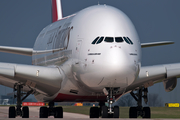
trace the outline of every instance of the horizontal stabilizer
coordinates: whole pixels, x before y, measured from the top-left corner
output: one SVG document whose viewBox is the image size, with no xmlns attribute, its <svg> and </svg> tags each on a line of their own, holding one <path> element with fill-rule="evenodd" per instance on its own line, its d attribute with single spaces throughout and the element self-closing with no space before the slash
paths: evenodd
<svg viewBox="0 0 180 120">
<path fill-rule="evenodd" d="M 147 43 L 143 43 L 141 44 L 141 48 L 149 47 L 158 46 L 172 44 L 174 44 L 174 42 L 170 41 L 164 41 L 160 42 L 155 42 Z"/>
<path fill-rule="evenodd" d="M 33 50 L 32 48 L 28 48 L 14 47 L 4 46 L 0 46 L 0 52 L 3 52 L 17 54 L 29 56 L 32 56 Z"/>
</svg>

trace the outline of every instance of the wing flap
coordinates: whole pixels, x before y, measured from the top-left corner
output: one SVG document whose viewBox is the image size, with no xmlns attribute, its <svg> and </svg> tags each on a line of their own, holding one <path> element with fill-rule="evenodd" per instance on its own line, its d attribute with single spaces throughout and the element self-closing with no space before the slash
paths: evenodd
<svg viewBox="0 0 180 120">
<path fill-rule="evenodd" d="M 159 46 L 163 45 L 174 44 L 174 42 L 170 41 L 163 41 L 161 42 L 157 42 L 145 43 L 141 43 L 141 48 L 150 47 Z"/>
<path fill-rule="evenodd" d="M 33 50 L 32 48 L 28 48 L 14 47 L 4 46 L 0 46 L 0 52 L 3 52 L 17 54 L 29 56 L 32 56 Z"/>
</svg>

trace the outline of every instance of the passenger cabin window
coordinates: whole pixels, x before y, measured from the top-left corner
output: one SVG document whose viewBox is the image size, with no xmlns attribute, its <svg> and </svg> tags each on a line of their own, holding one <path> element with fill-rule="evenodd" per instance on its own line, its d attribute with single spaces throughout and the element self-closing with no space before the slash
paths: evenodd
<svg viewBox="0 0 180 120">
<path fill-rule="evenodd" d="M 127 42 L 125 43 L 131 44 L 129 40 L 125 37 L 122 38 Z"/>
<path fill-rule="evenodd" d="M 112 42 L 110 43 L 114 42 L 114 38 L 112 37 L 106 37 L 104 41 L 107 42 Z"/>
<path fill-rule="evenodd" d="M 102 42 L 104 38 L 105 37 L 101 37 L 97 42 L 96 44 L 98 44 Z"/>
<path fill-rule="evenodd" d="M 117 43 L 123 42 L 124 41 L 122 37 L 116 37 L 115 40 Z"/>
<path fill-rule="evenodd" d="M 127 38 L 130 42 L 132 45 L 133 43 L 128 36 Z"/>
<path fill-rule="evenodd" d="M 93 44 L 95 44 L 99 38 L 98 36 L 92 43 Z"/>
</svg>

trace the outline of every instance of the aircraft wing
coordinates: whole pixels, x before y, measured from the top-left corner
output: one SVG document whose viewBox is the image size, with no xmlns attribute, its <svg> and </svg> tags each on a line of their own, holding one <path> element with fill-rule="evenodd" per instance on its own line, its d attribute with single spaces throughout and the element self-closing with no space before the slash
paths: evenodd
<svg viewBox="0 0 180 120">
<path fill-rule="evenodd" d="M 50 95 L 52 95 L 57 92 L 60 88 L 61 83 L 62 79 L 62 73 L 59 68 L 55 67 L 46 67 L 29 65 L 17 64 L 4 63 L 0 63 L 0 84 L 6 86 L 13 88 L 15 83 L 19 83 L 23 84 L 27 87 L 34 89 L 39 92 L 43 94 Z"/>
<path fill-rule="evenodd" d="M 175 63 L 177 64 L 171 64 L 159 65 L 151 66 L 141 67 L 141 69 L 138 78 L 132 84 L 128 89 L 128 90 L 137 89 L 141 87 L 146 87 L 146 88 L 153 85 L 154 84 L 159 82 L 163 82 L 165 90 L 166 91 L 168 92 L 173 90 L 176 86 L 177 82 L 177 78 L 179 78 L 180 76 L 180 63 Z"/>
<path fill-rule="evenodd" d="M 28 48 L 14 47 L 4 46 L 0 46 L 0 52 L 3 52 L 17 54 L 29 56 L 32 56 L 33 50 L 32 48 Z"/>
<path fill-rule="evenodd" d="M 174 44 L 174 42 L 170 41 L 160 41 L 162 42 L 157 42 L 145 43 L 141 43 L 141 48 L 149 47 L 158 46 L 172 44 Z"/>
</svg>

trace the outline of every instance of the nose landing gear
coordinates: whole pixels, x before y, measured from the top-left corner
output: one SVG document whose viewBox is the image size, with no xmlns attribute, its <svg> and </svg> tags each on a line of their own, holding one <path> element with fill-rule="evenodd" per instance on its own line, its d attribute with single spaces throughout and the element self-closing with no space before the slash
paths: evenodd
<svg viewBox="0 0 180 120">
<path fill-rule="evenodd" d="M 117 91 L 120 89 L 118 88 L 105 88 L 104 90 L 107 96 L 107 100 L 108 106 L 105 106 L 105 103 L 100 102 L 99 104 L 100 108 L 96 107 L 91 107 L 90 110 L 90 118 L 99 118 L 99 116 L 102 116 L 102 118 L 119 118 L 119 106 L 114 106 L 113 108 L 112 104 L 115 102 L 115 98 L 114 94 L 118 92 Z"/>
<path fill-rule="evenodd" d="M 44 106 L 42 107 L 40 107 L 39 117 L 42 118 L 48 118 L 48 116 L 54 116 L 54 118 L 63 118 L 63 108 L 61 107 L 54 107 L 54 102 L 49 102 L 49 108 Z"/>
<path fill-rule="evenodd" d="M 137 105 L 139 106 L 135 107 L 130 107 L 129 112 L 129 118 L 138 118 L 136 117 L 141 116 L 143 118 L 150 118 L 151 116 L 151 112 L 149 107 L 142 107 L 142 99 L 143 97 L 145 102 L 147 105 L 148 100 L 147 97 L 148 89 L 146 88 L 141 89 L 143 88 L 139 89 L 137 93 L 135 94 L 132 92 L 130 93 L 135 100 L 137 101 Z M 144 92 L 144 95 L 141 94 Z"/>
</svg>

